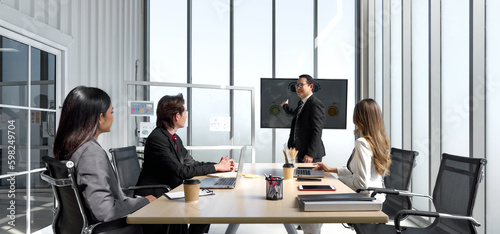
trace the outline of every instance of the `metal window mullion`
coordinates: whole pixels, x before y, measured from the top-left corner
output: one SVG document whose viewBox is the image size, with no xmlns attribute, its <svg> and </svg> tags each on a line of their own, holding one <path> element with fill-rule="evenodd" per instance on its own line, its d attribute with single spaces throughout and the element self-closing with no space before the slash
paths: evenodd
<svg viewBox="0 0 500 234">
<path fill-rule="evenodd" d="M 251 91 L 251 135 L 252 153 L 252 163 L 255 163 L 256 150 L 255 147 L 255 131 L 256 133 L 255 126 L 255 93 L 253 88 Z"/>
<path fill-rule="evenodd" d="M 192 82 L 192 0 L 187 0 L 187 77 L 186 82 L 189 84 L 193 83 Z M 190 117 L 188 118 L 187 137 L 187 145 L 192 145 L 192 118 Z M 190 113 L 192 109 L 192 90 L 189 86 L 187 89 L 187 108 Z"/>
<path fill-rule="evenodd" d="M 429 0 L 429 82 L 429 163 L 428 167 L 430 168 L 429 175 L 429 191 L 433 191 L 433 189 L 439 168 L 442 148 L 441 140 L 442 133 L 441 124 L 441 1 Z M 429 202 L 429 210 L 433 209 L 432 205 Z"/>
<path fill-rule="evenodd" d="M 412 35 L 411 8 L 412 0 L 403 0 L 402 3 L 402 72 L 402 143 L 403 149 L 412 149 L 412 48 L 411 43 Z"/>
<path fill-rule="evenodd" d="M 31 170 L 31 116 L 31 83 L 32 77 L 31 68 L 32 68 L 31 59 L 32 54 L 31 46 L 28 46 L 28 85 L 27 83 L 28 89 L 28 108 L 27 139 L 27 158 L 26 163 L 27 163 L 26 167 L 28 172 L 32 171 Z M 31 206 L 30 202 L 31 192 L 31 177 L 29 172 L 26 178 L 26 198 L 27 196 L 26 203 L 26 232 L 31 234 Z"/>
<path fill-rule="evenodd" d="M 272 78 L 275 79 L 276 77 L 276 0 L 272 0 Z M 276 163 L 276 128 L 272 128 L 272 144 L 271 148 L 272 152 L 272 163 Z"/>
<path fill-rule="evenodd" d="M 376 78 L 375 71 L 375 58 L 376 60 L 375 51 L 375 23 L 368 23 L 367 27 L 368 33 L 367 44 L 368 42 L 368 50 L 367 52 L 368 60 L 366 65 L 368 66 L 368 75 L 367 73 L 368 80 L 366 84 L 368 85 L 367 90 L 367 96 L 363 97 L 365 98 L 369 97 L 375 99 L 375 76 Z M 367 11 L 368 15 L 368 22 L 376 22 L 375 11 L 375 0 L 370 0 L 367 7 L 368 7 Z"/>
<path fill-rule="evenodd" d="M 229 48 L 229 80 L 230 86 L 234 86 L 234 0 L 230 0 L 230 4 L 229 35 L 229 43 L 230 41 Z M 229 110 L 231 119 L 230 120 L 231 122 L 230 127 L 231 125 L 230 138 L 230 144 L 234 146 L 234 129 L 235 131 L 234 124 L 234 90 L 230 90 Z M 233 158 L 233 151 L 230 151 L 231 158 Z"/>
<path fill-rule="evenodd" d="M 390 127 L 391 119 L 391 56 L 391 0 L 383 0 L 383 15 L 382 41 L 382 79 L 382 93 L 383 91 L 382 98 L 383 102 L 382 109 L 384 121 L 388 138 L 391 139 L 391 125 Z"/>
<path fill-rule="evenodd" d="M 234 85 L 234 0 L 229 0 L 229 85 L 232 86 Z M 229 115 L 231 118 L 231 131 L 229 131 L 229 141 L 231 145 L 234 145 L 234 90 L 229 90 Z M 231 149 L 230 156 L 233 159 L 233 152 Z"/>
<path fill-rule="evenodd" d="M 51 112 L 56 112 L 56 110 L 52 109 L 37 108 L 33 107 L 28 107 L 16 106 L 12 105 L 0 104 L 0 108 L 10 108 L 22 110 L 40 111 Z"/>
<path fill-rule="evenodd" d="M 314 0 L 313 3 L 313 71 L 313 76 L 316 80 L 318 77 L 318 46 L 317 42 L 318 34 L 318 0 Z"/>
<path fill-rule="evenodd" d="M 356 28 L 355 32 L 356 44 L 355 48 L 357 48 L 355 70 L 355 102 L 357 102 L 368 95 L 367 89 L 368 87 L 368 49 L 365 44 L 368 39 L 368 24 L 369 26 L 368 12 L 369 0 L 361 0 L 356 2 L 356 13 L 355 20 Z"/>
<path fill-rule="evenodd" d="M 486 45 L 485 41 L 486 35 L 485 29 L 486 25 L 485 8 L 486 0 L 470 0 L 470 41 L 469 39 L 470 47 L 470 70 L 469 101 L 470 105 L 469 112 L 469 127 L 470 157 L 479 157 L 486 158 L 486 103 L 487 99 L 486 92 L 486 63 L 485 59 L 486 53 L 485 49 Z M 486 183 L 480 183 L 477 197 L 480 202 L 476 202 L 475 208 L 472 215 L 482 224 L 482 227 L 486 227 L 486 202 L 485 189 Z M 485 233 L 484 228 L 478 228 L 478 233 Z"/>
<path fill-rule="evenodd" d="M 144 7 L 144 11 L 145 13 L 143 19 L 144 20 L 143 25 L 144 29 L 143 34 L 144 45 L 143 58 L 144 63 L 143 64 L 143 81 L 150 81 L 150 44 L 151 46 L 150 39 L 150 12 L 151 14 L 150 7 L 150 0 L 147 0 L 143 2 Z M 150 94 L 150 88 L 145 86 L 143 89 L 143 100 L 149 100 Z M 127 86 L 124 83 L 125 91 Z M 146 122 L 147 120 L 148 122 L 148 118 L 144 118 Z"/>
</svg>

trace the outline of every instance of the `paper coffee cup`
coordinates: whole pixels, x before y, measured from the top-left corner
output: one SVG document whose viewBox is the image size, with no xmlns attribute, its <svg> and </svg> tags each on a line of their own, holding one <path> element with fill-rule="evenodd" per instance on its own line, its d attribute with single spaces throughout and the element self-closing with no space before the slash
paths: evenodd
<svg viewBox="0 0 500 234">
<path fill-rule="evenodd" d="M 191 202 L 198 201 L 199 197 L 200 184 L 200 180 L 196 179 L 185 179 L 183 183 L 185 199 L 185 202 Z"/>
<path fill-rule="evenodd" d="M 294 168 L 293 164 L 284 164 L 283 167 L 284 179 L 287 180 L 293 179 Z"/>
</svg>

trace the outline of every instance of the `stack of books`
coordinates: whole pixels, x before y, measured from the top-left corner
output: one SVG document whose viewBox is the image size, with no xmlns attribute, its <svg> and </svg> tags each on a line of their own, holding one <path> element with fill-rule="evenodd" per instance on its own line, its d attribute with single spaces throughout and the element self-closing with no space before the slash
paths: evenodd
<svg viewBox="0 0 500 234">
<path fill-rule="evenodd" d="M 299 205 L 303 211 L 364 211 L 381 210 L 383 202 L 375 200 L 376 199 L 365 194 L 355 193 L 338 193 L 336 194 L 328 194 L 306 195 L 298 195 L 297 200 Z"/>
</svg>

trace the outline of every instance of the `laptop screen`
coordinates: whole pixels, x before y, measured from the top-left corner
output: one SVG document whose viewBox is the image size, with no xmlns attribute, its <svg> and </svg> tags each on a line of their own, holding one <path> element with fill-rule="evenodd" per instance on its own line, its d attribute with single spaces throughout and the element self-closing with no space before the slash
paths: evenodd
<svg viewBox="0 0 500 234">
<path fill-rule="evenodd" d="M 236 186 L 237 186 L 241 178 L 243 171 L 245 159 L 245 157 L 247 146 L 244 146 L 241 148 L 240 155 L 238 162 L 238 166 L 236 178 Z"/>
</svg>

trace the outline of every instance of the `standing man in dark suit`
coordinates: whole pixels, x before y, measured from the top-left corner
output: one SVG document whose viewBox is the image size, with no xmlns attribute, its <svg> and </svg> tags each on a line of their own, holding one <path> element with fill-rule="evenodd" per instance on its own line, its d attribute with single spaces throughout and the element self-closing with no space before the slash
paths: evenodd
<svg viewBox="0 0 500 234">
<path fill-rule="evenodd" d="M 306 163 L 321 162 L 324 155 L 325 157 L 325 151 L 323 143 L 321 139 L 325 116 L 325 109 L 323 103 L 313 95 L 314 80 L 310 75 L 304 74 L 299 76 L 299 78 L 295 87 L 297 94 L 301 99 L 295 109 L 288 105 L 288 99 L 284 102 L 281 105 L 285 112 L 293 116 L 290 134 L 288 142 L 288 147 L 294 147 L 298 150 L 297 161 Z"/>
</svg>

